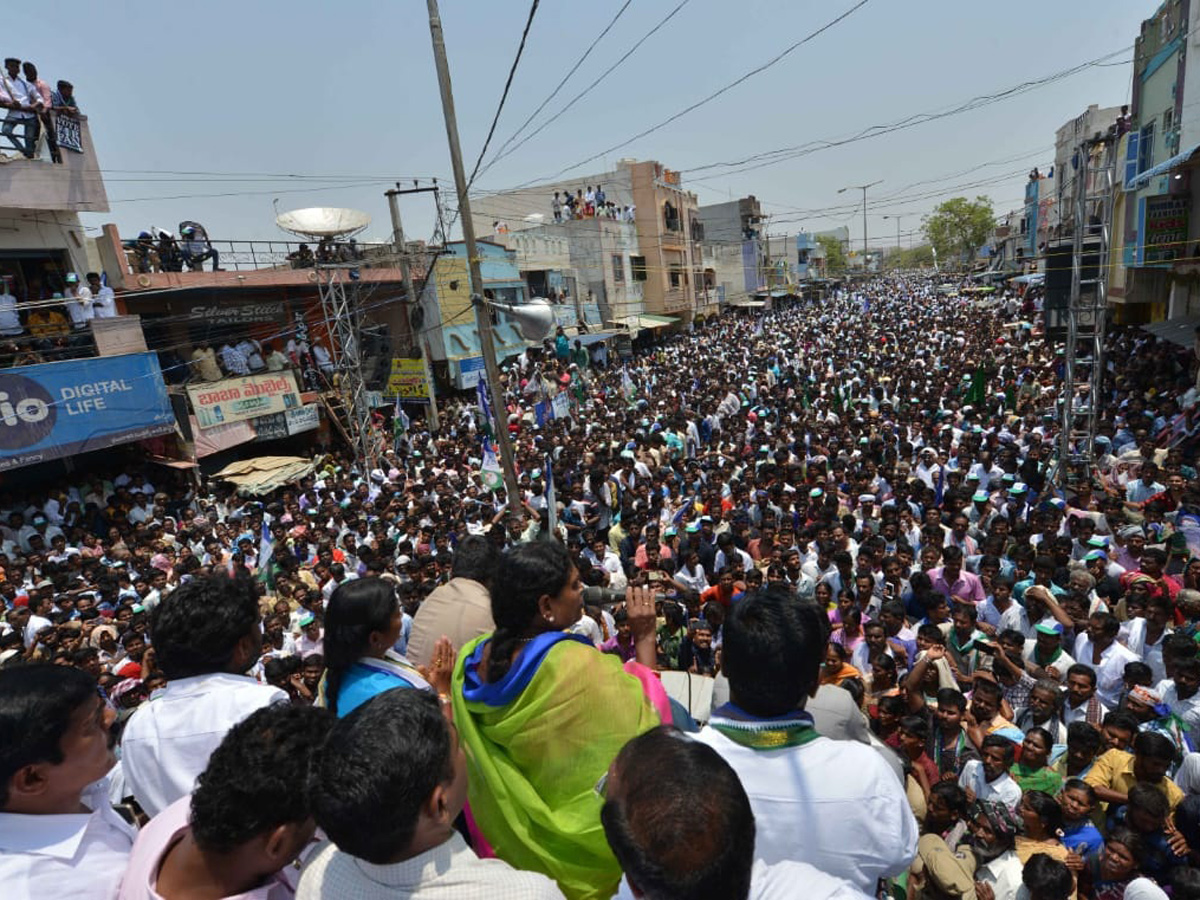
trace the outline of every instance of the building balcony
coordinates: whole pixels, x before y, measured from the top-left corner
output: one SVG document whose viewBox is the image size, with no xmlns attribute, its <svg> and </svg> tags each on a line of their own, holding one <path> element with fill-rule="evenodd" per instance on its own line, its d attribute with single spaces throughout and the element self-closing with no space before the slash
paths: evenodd
<svg viewBox="0 0 1200 900">
<path fill-rule="evenodd" d="M 106 225 L 98 247 L 111 286 L 118 290 L 137 291 L 206 287 L 268 287 L 310 285 L 317 282 L 318 249 L 321 263 L 337 269 L 354 272 L 354 279 L 366 283 L 397 282 L 401 280 L 401 272 L 391 244 L 376 244 L 341 242 L 325 248 L 298 241 L 208 240 L 205 244 L 216 253 L 192 267 L 186 261 L 182 242 L 169 243 L 161 252 L 159 242 L 141 243 L 136 239 L 122 239 L 113 225 Z M 412 277 L 417 283 L 424 279 L 429 259 L 423 254 L 411 259 Z M 212 271 L 218 262 L 222 271 Z"/>
<path fill-rule="evenodd" d="M 48 210 L 75 212 L 108 212 L 109 206 L 101 172 L 94 150 L 86 116 L 74 117 L 70 124 L 78 126 L 69 130 L 67 120 L 62 119 L 59 131 L 80 149 L 74 150 L 64 143 L 61 150 L 63 161 L 60 165 L 50 162 L 43 146 L 39 147 L 40 156 L 30 160 L 15 154 L 15 150 L 5 140 L 0 152 L 8 154 L 7 161 L 0 164 L 0 207 L 11 209 Z M 21 135 L 22 129 L 17 129 L 16 134 Z M 39 141 L 44 146 L 44 137 Z"/>
</svg>

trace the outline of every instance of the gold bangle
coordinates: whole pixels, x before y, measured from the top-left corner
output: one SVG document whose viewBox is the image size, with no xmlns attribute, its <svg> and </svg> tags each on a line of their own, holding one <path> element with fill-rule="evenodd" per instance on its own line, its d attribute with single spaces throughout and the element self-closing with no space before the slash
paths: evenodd
<svg viewBox="0 0 1200 900">
<path fill-rule="evenodd" d="M 444 705 L 450 705 L 451 701 L 449 695 L 441 691 L 438 695 L 439 701 Z"/>
</svg>

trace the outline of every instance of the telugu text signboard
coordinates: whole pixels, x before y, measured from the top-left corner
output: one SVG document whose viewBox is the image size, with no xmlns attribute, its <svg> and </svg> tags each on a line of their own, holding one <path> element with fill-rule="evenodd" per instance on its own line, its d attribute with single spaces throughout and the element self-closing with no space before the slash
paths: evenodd
<svg viewBox="0 0 1200 900">
<path fill-rule="evenodd" d="M 428 400 L 430 396 L 429 384 L 425 376 L 424 363 L 422 359 L 394 358 L 392 362 L 391 374 L 388 381 L 388 394 L 393 397 L 398 396 L 402 399 L 423 400 Z"/>
<path fill-rule="evenodd" d="M 188 387 L 188 394 L 197 420 L 201 429 L 211 428 L 232 422 L 256 418 L 297 408 L 301 405 L 298 388 L 292 371 L 282 371 L 275 373 L 242 376 Z"/>
<path fill-rule="evenodd" d="M 320 427 L 320 418 L 319 407 L 314 404 L 288 410 L 285 414 L 288 434 L 293 435 L 317 429 Z"/>
<path fill-rule="evenodd" d="M 175 420 L 155 353 L 144 353 L 16 367 L 0 371 L 0 471 L 172 433 L 175 428 Z"/>
</svg>

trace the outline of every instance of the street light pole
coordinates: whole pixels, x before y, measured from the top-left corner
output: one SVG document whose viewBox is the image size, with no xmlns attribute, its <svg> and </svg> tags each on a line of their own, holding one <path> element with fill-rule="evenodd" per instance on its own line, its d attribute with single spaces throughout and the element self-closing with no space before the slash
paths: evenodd
<svg viewBox="0 0 1200 900">
<path fill-rule="evenodd" d="M 889 219 L 893 219 L 896 221 L 897 233 L 897 249 L 898 251 L 902 249 L 901 238 L 901 216 L 897 215 L 886 215 L 882 217 L 886 220 Z"/>
<path fill-rule="evenodd" d="M 877 185 L 883 181 L 881 179 L 865 185 L 844 187 L 838 191 L 839 194 L 851 189 L 862 190 L 863 220 L 863 267 L 865 273 L 867 266 L 867 251 L 868 237 L 867 214 L 867 189 Z"/>
<path fill-rule="evenodd" d="M 465 249 L 467 254 L 471 294 L 493 410 L 495 417 L 495 436 L 500 452 L 509 508 L 514 511 L 520 507 L 522 498 L 516 475 L 513 448 L 508 434 L 506 409 L 493 340 L 489 308 L 483 302 L 483 282 L 468 194 L 468 186 L 462 159 L 452 88 L 437 0 L 427 0 L 430 31 L 455 182 Z"/>
</svg>

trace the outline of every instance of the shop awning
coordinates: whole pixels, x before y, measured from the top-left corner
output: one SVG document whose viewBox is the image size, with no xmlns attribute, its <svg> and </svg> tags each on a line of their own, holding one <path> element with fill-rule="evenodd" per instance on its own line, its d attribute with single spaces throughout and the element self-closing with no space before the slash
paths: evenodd
<svg viewBox="0 0 1200 900">
<path fill-rule="evenodd" d="M 1159 176 L 1166 174 L 1172 170 L 1190 161 L 1200 148 L 1199 143 L 1154 166 L 1136 175 L 1125 184 L 1124 191 L 1134 191 L 1146 186 L 1150 181 Z"/>
<path fill-rule="evenodd" d="M 663 316 L 648 314 L 641 314 L 638 318 L 638 323 L 641 328 L 652 329 L 661 328 L 676 324 L 680 321 L 675 317 Z"/>
<path fill-rule="evenodd" d="M 616 332 L 610 331 L 601 331 L 603 332 L 584 333 L 578 334 L 574 337 L 580 342 L 582 346 L 589 346 L 593 344 L 605 341 L 615 336 Z"/>
<path fill-rule="evenodd" d="M 1195 330 L 1200 323 L 1200 316 L 1190 316 L 1142 325 L 1143 330 L 1161 339 L 1189 349 L 1193 346 L 1195 335 Z"/>
<path fill-rule="evenodd" d="M 634 334 L 638 331 L 640 326 L 639 321 L 639 316 L 634 315 L 616 319 L 608 320 L 607 324 L 622 329 L 627 329 Z"/>
<path fill-rule="evenodd" d="M 318 465 L 317 461 L 296 457 L 267 456 L 231 463 L 213 477 L 234 483 L 239 492 L 260 496 L 269 493 L 278 488 L 298 481 L 313 472 Z"/>
</svg>

